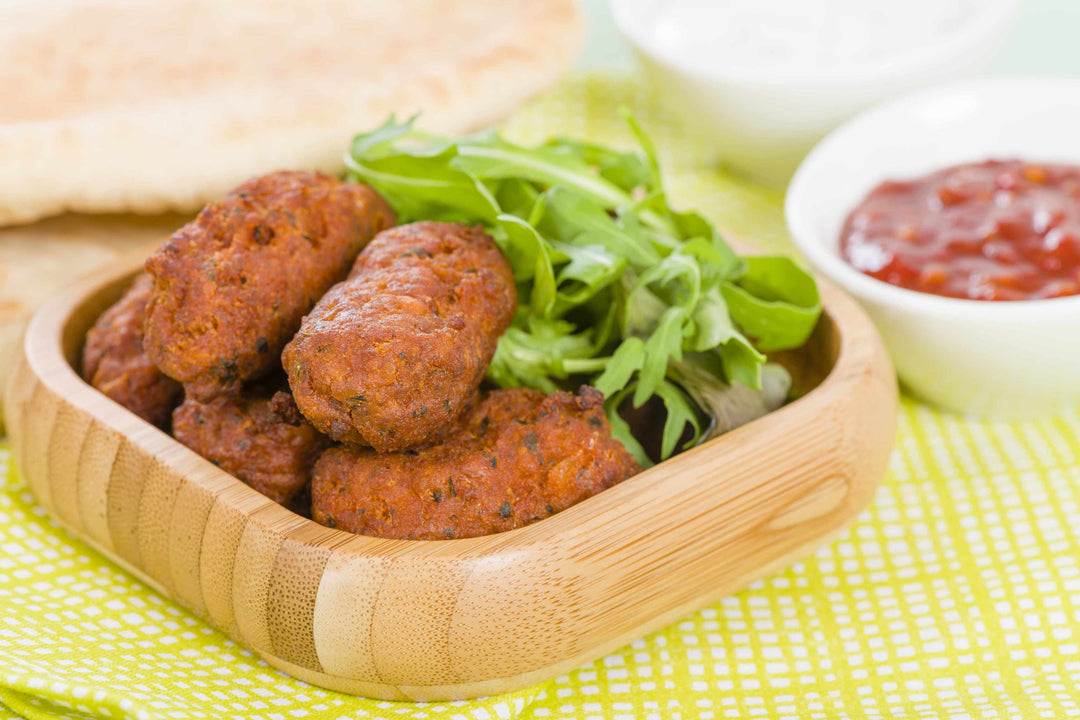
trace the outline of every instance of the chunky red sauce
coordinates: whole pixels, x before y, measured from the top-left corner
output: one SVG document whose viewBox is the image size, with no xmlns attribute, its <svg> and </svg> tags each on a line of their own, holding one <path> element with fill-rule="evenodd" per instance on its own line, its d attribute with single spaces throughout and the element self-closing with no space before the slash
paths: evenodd
<svg viewBox="0 0 1080 720">
<path fill-rule="evenodd" d="M 1080 295 L 1080 167 L 994 160 L 952 167 L 913 180 L 884 182 L 872 191 L 847 218 L 841 236 L 841 254 L 855 268 L 885 282 L 926 293 L 979 300 L 1021 300 Z"/>
</svg>

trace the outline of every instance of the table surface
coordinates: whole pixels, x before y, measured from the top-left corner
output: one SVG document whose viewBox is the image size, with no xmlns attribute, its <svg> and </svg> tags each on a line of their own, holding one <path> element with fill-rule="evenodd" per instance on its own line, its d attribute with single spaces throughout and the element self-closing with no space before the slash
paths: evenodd
<svg viewBox="0 0 1080 720">
<path fill-rule="evenodd" d="M 1080 3 L 1075 0 L 1023 0 L 1015 21 L 990 65 L 989 71 L 995 73 L 1056 74 L 1080 77 L 1080 52 L 1076 43 L 1077 32 L 1080 28 Z M 584 0 L 583 4 L 588 26 L 588 34 L 585 48 L 577 63 L 579 70 L 634 71 L 633 55 L 613 24 L 606 0 Z"/>
</svg>

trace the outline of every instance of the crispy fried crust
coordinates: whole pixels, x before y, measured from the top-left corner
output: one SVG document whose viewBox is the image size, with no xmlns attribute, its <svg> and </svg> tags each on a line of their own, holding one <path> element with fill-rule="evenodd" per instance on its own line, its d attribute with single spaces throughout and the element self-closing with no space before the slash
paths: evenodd
<svg viewBox="0 0 1080 720">
<path fill-rule="evenodd" d="M 444 442 L 423 450 L 381 454 L 365 448 L 338 446 L 327 450 L 316 463 L 312 484 L 312 517 L 322 524 L 376 537 L 418 539 L 436 539 L 472 537 L 513 529 L 554 514 L 639 472 L 641 468 L 619 441 L 613 439 L 603 409 L 603 395 L 593 388 L 583 386 L 578 397 L 561 391 L 547 397 L 534 390 L 521 388 L 493 391 L 460 421 L 453 435 Z"/>
<path fill-rule="evenodd" d="M 149 359 L 143 349 L 143 327 L 147 305 L 154 282 L 148 275 L 140 275 L 124 296 L 101 315 L 87 334 L 82 359 L 83 378 L 104 394 L 149 422 L 163 428 L 168 426 L 170 416 L 179 399 L 181 385 L 161 372 Z"/>
<path fill-rule="evenodd" d="M 448 223 L 420 222 L 381 232 L 359 256 L 348 280 L 330 289 L 306 318 L 296 336 L 286 347 L 282 357 L 298 407 L 317 428 L 339 441 L 370 446 L 383 453 L 435 442 L 460 414 L 465 404 L 483 379 L 499 338 L 516 313 L 517 297 L 510 265 L 483 229 Z"/>
<path fill-rule="evenodd" d="M 331 442 L 298 416 L 287 393 L 279 392 L 270 397 L 258 391 L 245 390 L 243 394 L 220 396 L 205 404 L 189 397 L 173 413 L 173 431 L 177 440 L 276 502 L 287 505 L 304 490 L 310 479 L 313 462 Z"/>
<path fill-rule="evenodd" d="M 262 176 L 244 183 L 222 201 L 208 205 L 197 218 L 180 229 L 145 265 L 155 282 L 146 320 L 146 349 L 150 359 L 168 375 L 184 383 L 186 394 L 204 401 L 237 389 L 240 382 L 261 376 L 277 364 L 281 349 L 298 328 L 303 315 L 332 284 L 344 278 L 357 254 L 377 232 L 395 224 L 393 211 L 374 191 L 365 185 L 345 184 L 324 174 L 288 171 Z"/>
</svg>

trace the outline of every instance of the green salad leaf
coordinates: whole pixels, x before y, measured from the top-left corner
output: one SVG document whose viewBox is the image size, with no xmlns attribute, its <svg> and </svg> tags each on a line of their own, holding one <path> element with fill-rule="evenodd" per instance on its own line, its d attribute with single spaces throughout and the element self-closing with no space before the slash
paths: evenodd
<svg viewBox="0 0 1080 720">
<path fill-rule="evenodd" d="M 484 224 L 510 262 L 518 288 L 520 311 L 500 341 L 487 377 L 501 387 L 527 386 L 548 392 L 590 383 L 603 392 L 615 435 L 645 464 L 667 457 L 720 427 L 729 430 L 731 417 L 753 417 L 751 412 L 728 413 L 722 404 L 735 401 L 754 410 L 776 406 L 783 368 L 767 364 L 765 353 L 798 347 L 806 341 L 820 317 L 820 300 L 814 279 L 792 260 L 782 257 L 740 257 L 701 214 L 674 210 L 666 199 L 656 150 L 636 119 L 623 113 L 640 147 L 637 153 L 572 139 L 553 139 L 536 147 L 522 147 L 492 131 L 454 139 L 425 133 L 415 128 L 415 117 L 400 123 L 393 117 L 374 131 L 356 136 L 345 159 L 350 179 L 369 183 L 387 198 L 402 222 L 437 220 Z M 650 458 L 620 411 L 628 403 L 637 409 L 654 399 L 666 414 L 657 458 Z"/>
<path fill-rule="evenodd" d="M 721 289 L 733 320 L 757 340 L 758 350 L 769 351 L 797 347 L 806 341 L 816 324 L 820 311 L 820 299 L 815 281 L 787 257 L 751 257 L 746 259 L 747 271 L 735 280 L 724 283 Z"/>
</svg>

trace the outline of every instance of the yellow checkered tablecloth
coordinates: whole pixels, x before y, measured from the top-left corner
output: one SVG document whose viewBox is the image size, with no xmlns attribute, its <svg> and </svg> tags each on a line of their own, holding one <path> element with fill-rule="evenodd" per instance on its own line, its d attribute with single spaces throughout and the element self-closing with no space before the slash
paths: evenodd
<svg viewBox="0 0 1080 720">
<path fill-rule="evenodd" d="M 1080 718 L 1080 419 L 1068 417 L 1021 424 L 968 421 L 905 400 L 890 474 L 872 505 L 842 537 L 813 557 L 571 674 L 512 695 L 467 702 L 418 704 L 370 701 L 321 690 L 284 676 L 65 534 L 47 519 L 0 448 L 0 717 L 55 718 L 421 718 L 449 720 L 800 718 Z M 786 242 L 778 197 L 708 170 L 694 169 L 695 147 L 650 109 L 630 82 L 593 77 L 572 81 L 526 108 L 507 126 L 511 137 L 529 142 L 557 132 L 616 142 L 629 141 L 613 109 L 621 103 L 634 107 L 660 141 L 672 192 L 682 206 L 698 206 L 731 232 L 775 249 Z"/>
</svg>

